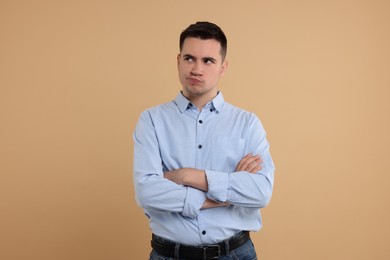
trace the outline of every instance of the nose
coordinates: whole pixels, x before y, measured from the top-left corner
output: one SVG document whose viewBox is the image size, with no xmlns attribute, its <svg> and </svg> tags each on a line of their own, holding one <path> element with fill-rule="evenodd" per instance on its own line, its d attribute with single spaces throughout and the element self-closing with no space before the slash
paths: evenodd
<svg viewBox="0 0 390 260">
<path fill-rule="evenodd" d="M 203 68 L 202 63 L 198 61 L 199 62 L 194 62 L 191 72 L 191 74 L 196 75 L 198 76 L 203 74 Z"/>
</svg>

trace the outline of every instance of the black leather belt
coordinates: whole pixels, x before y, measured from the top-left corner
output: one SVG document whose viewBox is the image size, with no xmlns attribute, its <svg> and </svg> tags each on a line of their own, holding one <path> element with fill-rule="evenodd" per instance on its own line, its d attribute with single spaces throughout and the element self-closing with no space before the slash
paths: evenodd
<svg viewBox="0 0 390 260">
<path fill-rule="evenodd" d="M 245 243 L 250 239 L 249 231 L 243 231 L 235 236 L 229 239 L 217 244 L 208 245 L 200 246 L 188 246 L 174 243 L 163 239 L 158 237 L 153 234 L 152 237 L 151 245 L 154 251 L 160 255 L 167 257 L 175 258 L 179 259 L 216 259 L 220 256 L 226 255 L 231 251 L 239 247 Z"/>
</svg>

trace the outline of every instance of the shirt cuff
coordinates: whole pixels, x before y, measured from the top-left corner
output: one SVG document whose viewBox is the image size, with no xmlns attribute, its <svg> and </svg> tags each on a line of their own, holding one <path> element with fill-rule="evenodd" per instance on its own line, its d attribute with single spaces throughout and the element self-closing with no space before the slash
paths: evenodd
<svg viewBox="0 0 390 260">
<path fill-rule="evenodd" d="M 208 188 L 207 197 L 214 200 L 218 202 L 225 202 L 227 201 L 227 197 L 229 184 L 229 177 L 230 177 L 229 173 L 225 172 L 221 172 L 205 170 L 208 184 Z"/>
<path fill-rule="evenodd" d="M 206 199 L 206 195 L 205 192 L 191 187 L 187 187 L 187 191 L 182 214 L 185 217 L 191 218 L 195 218 L 199 214 L 200 210 L 204 203 Z"/>
</svg>

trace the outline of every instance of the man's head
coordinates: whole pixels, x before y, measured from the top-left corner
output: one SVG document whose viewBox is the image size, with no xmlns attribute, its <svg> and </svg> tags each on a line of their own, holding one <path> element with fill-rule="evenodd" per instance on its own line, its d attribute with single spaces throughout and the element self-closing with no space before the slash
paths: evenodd
<svg viewBox="0 0 390 260">
<path fill-rule="evenodd" d="M 203 107 L 205 104 L 217 95 L 217 85 L 219 80 L 223 75 L 227 67 L 228 62 L 225 58 L 226 54 L 226 37 L 220 28 L 212 23 L 204 22 L 199 22 L 193 25 L 190 25 L 187 29 L 183 31 L 180 37 L 180 53 L 177 57 L 178 65 L 179 79 L 183 87 L 183 94 L 199 108 Z"/>
<path fill-rule="evenodd" d="M 181 52 L 183 47 L 184 41 L 188 38 L 198 38 L 204 40 L 213 39 L 220 43 L 221 48 L 220 51 L 223 60 L 225 59 L 227 51 L 227 39 L 224 33 L 218 25 L 208 22 L 196 22 L 198 23 L 192 24 L 183 31 L 180 36 L 180 40 L 179 45 Z"/>
</svg>

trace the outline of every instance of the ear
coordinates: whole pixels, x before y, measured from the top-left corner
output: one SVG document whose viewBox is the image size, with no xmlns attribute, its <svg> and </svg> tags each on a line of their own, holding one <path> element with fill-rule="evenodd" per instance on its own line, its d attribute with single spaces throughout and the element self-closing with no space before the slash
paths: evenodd
<svg viewBox="0 0 390 260">
<path fill-rule="evenodd" d="M 179 67 L 180 59 L 180 52 L 177 56 L 177 64 Z"/>
<path fill-rule="evenodd" d="M 228 61 L 226 60 L 224 60 L 222 64 L 220 75 L 220 78 L 222 78 L 228 66 Z"/>
</svg>

